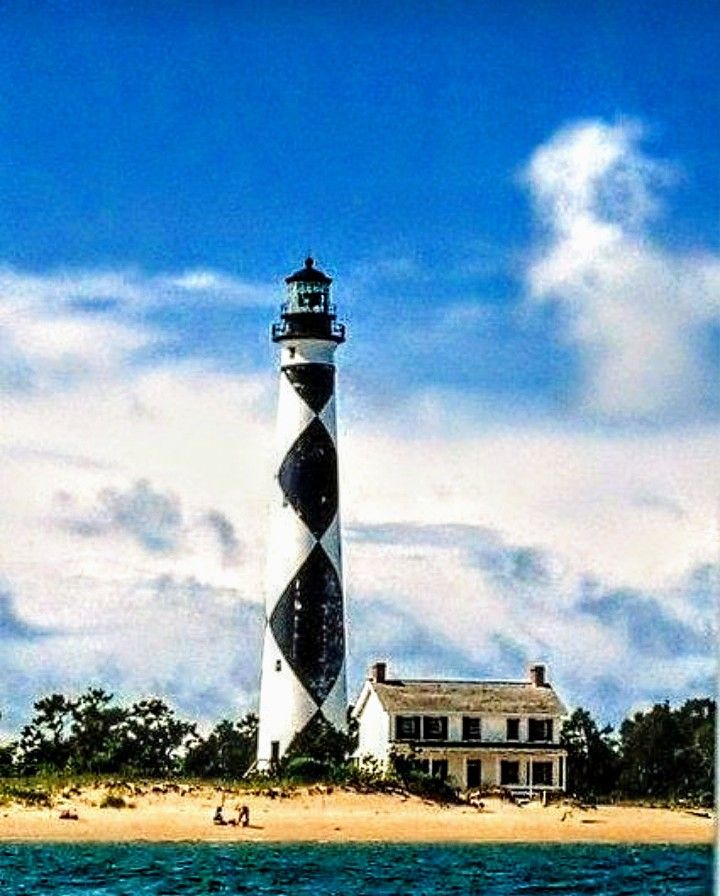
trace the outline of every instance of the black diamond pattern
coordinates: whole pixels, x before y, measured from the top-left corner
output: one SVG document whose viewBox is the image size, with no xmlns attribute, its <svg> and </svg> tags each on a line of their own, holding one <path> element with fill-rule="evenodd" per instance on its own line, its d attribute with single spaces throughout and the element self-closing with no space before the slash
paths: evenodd
<svg viewBox="0 0 720 896">
<path fill-rule="evenodd" d="M 327 742 L 327 736 L 331 737 L 337 730 L 326 718 L 322 710 L 318 709 L 300 731 L 296 733 L 287 751 L 296 755 L 313 755 L 313 748 L 319 743 Z"/>
<path fill-rule="evenodd" d="M 302 521 L 306 524 L 316 538 L 320 539 L 334 518 L 337 509 L 338 497 L 336 449 L 328 431 L 316 416 L 297 439 L 284 458 L 278 474 L 278 481 L 286 498 Z"/>
<path fill-rule="evenodd" d="M 322 546 L 318 543 L 280 597 L 270 617 L 269 624 L 279 648 L 296 675 L 318 705 L 322 704 L 334 685 L 343 663 L 344 651 L 343 603 L 341 585 L 336 571 Z"/>
<path fill-rule="evenodd" d="M 318 363 L 303 364 L 283 367 L 282 370 L 298 394 L 317 415 L 321 412 L 333 392 L 335 369 L 333 365 Z"/>
</svg>

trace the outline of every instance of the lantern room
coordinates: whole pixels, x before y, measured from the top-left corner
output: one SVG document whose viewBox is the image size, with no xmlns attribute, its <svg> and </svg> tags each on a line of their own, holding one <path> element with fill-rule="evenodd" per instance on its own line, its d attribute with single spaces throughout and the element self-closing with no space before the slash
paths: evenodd
<svg viewBox="0 0 720 896">
<path fill-rule="evenodd" d="M 287 290 L 287 298 L 281 309 L 281 321 L 273 325 L 272 336 L 274 341 L 303 338 L 327 339 L 337 343 L 343 342 L 345 338 L 345 329 L 343 325 L 335 323 L 335 309 L 330 300 L 330 286 L 332 279 L 316 267 L 313 257 L 308 257 L 302 268 L 286 278 Z"/>
</svg>

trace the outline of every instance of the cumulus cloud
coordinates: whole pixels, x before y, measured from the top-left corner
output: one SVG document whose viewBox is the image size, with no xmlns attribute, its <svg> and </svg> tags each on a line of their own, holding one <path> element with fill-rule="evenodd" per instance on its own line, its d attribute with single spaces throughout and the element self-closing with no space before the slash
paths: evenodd
<svg viewBox="0 0 720 896">
<path fill-rule="evenodd" d="M 618 706 L 625 708 L 643 700 L 706 692 L 712 687 L 717 629 L 714 611 L 707 605 L 700 607 L 687 580 L 678 581 L 673 589 L 640 592 L 614 590 L 601 581 L 568 572 L 558 558 L 534 546 L 508 543 L 498 532 L 482 527 L 396 524 L 352 529 L 354 619 L 362 618 L 362 657 L 392 657 L 398 674 L 432 677 L 457 669 L 472 676 L 522 678 L 528 663 L 540 659 L 550 662 L 552 677 L 570 702 L 586 705 L 607 719 L 617 718 Z M 370 623 L 366 617 L 376 612 L 383 623 Z"/>
<path fill-rule="evenodd" d="M 546 659 L 569 701 L 592 702 L 610 717 L 641 700 L 697 690 L 708 681 L 712 581 L 715 435 L 710 431 L 602 435 L 523 424 L 477 431 L 464 418 L 472 410 L 459 405 L 454 427 L 437 427 L 437 418 L 400 433 L 391 421 L 357 419 L 341 439 L 342 513 L 346 529 L 345 574 L 350 607 L 351 688 L 357 684 L 368 662 L 382 653 L 401 674 L 520 677 L 528 659 Z M 36 643 L 19 639 L 4 644 L 1 664 L 18 714 L 47 689 L 80 688 L 95 681 L 129 694 L 159 693 L 187 707 L 221 715 L 255 707 L 262 613 L 267 503 L 272 482 L 273 388 L 264 379 L 181 366 L 140 371 L 123 383 L 79 384 L 67 395 L 5 396 L 1 442 L 4 511 L 0 516 L 0 568 L 13 591 L 13 614 L 23 625 L 63 633 Z M 657 639 L 639 642 L 631 617 L 637 608 L 659 626 Z M 675 633 L 688 650 L 674 656 L 668 652 Z"/>
<path fill-rule="evenodd" d="M 158 577 L 110 586 L 104 578 L 86 582 L 92 596 L 94 611 L 91 615 L 81 606 L 87 595 L 79 599 L 67 582 L 58 582 L 57 598 L 72 604 L 74 618 L 65 630 L 53 633 L 53 637 L 10 639 L 0 627 L 0 676 L 5 684 L 0 702 L 3 728 L 13 735 L 31 714 L 32 702 L 42 695 L 55 691 L 75 694 L 94 684 L 105 686 L 123 700 L 151 694 L 170 699 L 183 715 L 209 724 L 224 716 L 237 717 L 255 704 L 263 617 L 257 604 L 246 601 L 236 590 L 211 587 L 192 578 Z"/>
<path fill-rule="evenodd" d="M 636 122 L 607 123 L 593 119 L 564 128 L 533 153 L 524 175 L 546 236 L 527 273 L 530 296 L 537 302 L 555 302 L 562 311 L 566 338 L 579 350 L 585 369 L 580 401 L 586 410 L 609 417 L 654 419 L 687 415 L 718 407 L 715 385 L 716 372 L 704 345 L 710 324 L 720 321 L 720 259 L 712 253 L 670 250 L 652 241 L 649 223 L 659 212 L 659 189 L 673 176 L 671 167 L 650 158 L 641 151 L 642 127 Z"/>
<path fill-rule="evenodd" d="M 273 301 L 264 287 L 201 269 L 162 275 L 107 271 L 38 276 L 0 272 L 0 379 L 3 506 L 0 516 L 0 569 L 9 585 L 0 598 L 0 672 L 17 720 L 38 694 L 100 683 L 131 697 L 150 692 L 172 699 L 185 712 L 210 719 L 255 707 L 262 622 L 266 508 L 271 486 L 273 375 L 223 373 L 214 365 L 158 358 L 163 334 L 145 322 L 147 309 L 194 302 L 253 308 Z M 415 382 L 400 401 L 385 394 L 382 414 L 362 414 L 378 396 L 353 394 L 341 416 L 340 453 L 351 654 L 350 681 L 355 686 L 372 658 L 389 658 L 398 674 L 520 677 L 528 660 L 545 659 L 567 700 L 588 705 L 610 719 L 638 702 L 708 690 L 712 676 L 716 569 L 717 430 L 707 422 L 667 429 L 579 428 L 523 416 L 501 423 L 478 419 L 477 400 L 452 388 L 423 390 Z M 654 417 L 702 409 L 708 365 L 693 340 L 716 316 L 714 258 L 666 251 L 648 237 L 667 169 L 642 155 L 636 127 L 589 122 L 562 131 L 536 152 L 526 174 L 547 231 L 527 276 L 534 300 L 559 304 L 568 338 L 585 359 L 584 408 L 612 417 Z M 486 309 L 462 301 L 437 310 L 443 324 L 429 333 L 427 371 L 437 364 L 436 345 L 451 346 L 459 329 L 497 342 L 504 331 Z M 387 273 L 402 278 L 415 270 L 402 265 Z M 342 395 L 353 385 L 346 371 Z"/>
</svg>

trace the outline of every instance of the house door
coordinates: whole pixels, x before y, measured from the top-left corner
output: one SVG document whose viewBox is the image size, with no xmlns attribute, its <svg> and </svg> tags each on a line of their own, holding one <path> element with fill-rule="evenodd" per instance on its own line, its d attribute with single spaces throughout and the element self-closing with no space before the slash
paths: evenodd
<svg viewBox="0 0 720 896">
<path fill-rule="evenodd" d="M 481 761 L 476 759 L 467 759 L 467 775 L 466 777 L 468 789 L 479 788 L 481 784 Z"/>
</svg>

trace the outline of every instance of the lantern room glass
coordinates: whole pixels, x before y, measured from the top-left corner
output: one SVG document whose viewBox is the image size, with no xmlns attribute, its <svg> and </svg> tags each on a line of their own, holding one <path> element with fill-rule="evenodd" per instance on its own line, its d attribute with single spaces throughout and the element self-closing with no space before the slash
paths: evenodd
<svg viewBox="0 0 720 896">
<path fill-rule="evenodd" d="M 317 312 L 326 314 L 331 313 L 329 301 L 329 289 L 327 285 L 320 283 L 299 281 L 288 284 L 288 311 L 292 313 Z"/>
</svg>

